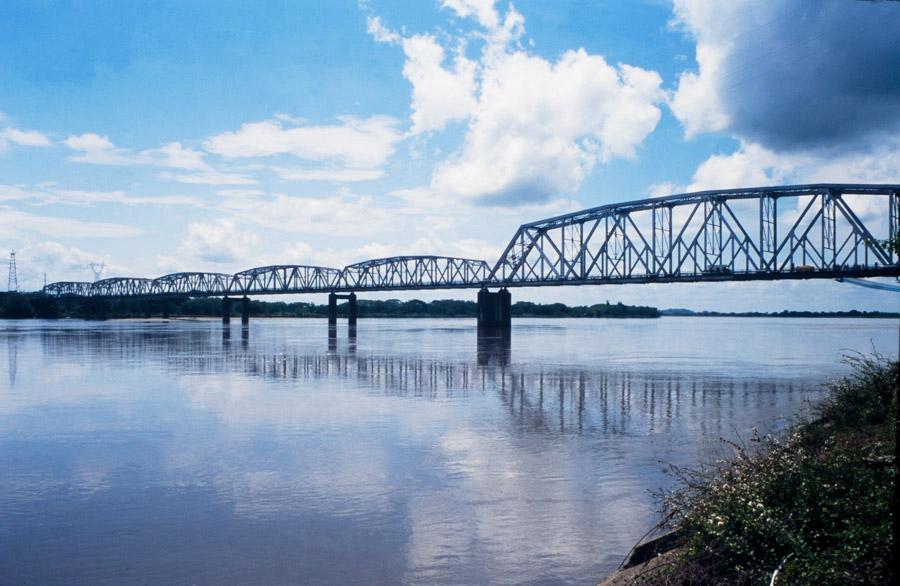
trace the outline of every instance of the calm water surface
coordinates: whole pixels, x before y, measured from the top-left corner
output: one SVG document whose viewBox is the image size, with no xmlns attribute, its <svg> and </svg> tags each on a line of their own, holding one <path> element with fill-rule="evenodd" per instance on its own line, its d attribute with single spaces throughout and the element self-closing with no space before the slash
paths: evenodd
<svg viewBox="0 0 900 586">
<path fill-rule="evenodd" d="M 897 352 L 898 323 L 888 320 L 665 318 L 654 320 L 516 320 L 510 340 L 478 338 L 472 320 L 362 320 L 354 341 L 342 323 L 331 341 L 324 320 L 255 320 L 247 330 L 210 321 L 0 321 L 0 584 L 343 584 L 366 583 L 433 584 L 540 583 L 593 584 L 614 567 L 656 518 L 653 491 L 671 484 L 663 463 L 690 464 L 708 457 L 720 438 L 778 426 L 821 395 L 820 384 L 847 371 L 839 359 L 848 351 Z"/>
</svg>

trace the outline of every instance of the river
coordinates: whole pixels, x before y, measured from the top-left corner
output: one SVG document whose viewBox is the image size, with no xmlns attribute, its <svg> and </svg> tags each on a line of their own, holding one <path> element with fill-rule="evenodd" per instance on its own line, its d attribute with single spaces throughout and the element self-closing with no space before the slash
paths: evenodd
<svg viewBox="0 0 900 586">
<path fill-rule="evenodd" d="M 618 565 L 633 543 L 657 520 L 655 490 L 672 485 L 667 464 L 690 465 L 711 457 L 722 447 L 719 438 L 747 437 L 753 427 L 775 430 L 822 396 L 821 384 L 848 371 L 840 358 L 847 352 L 876 350 L 896 357 L 898 328 L 896 320 L 697 318 L 672 317 L 648 320 L 566 319 L 515 319 L 511 337 L 478 338 L 473 319 L 362 319 L 353 338 L 343 322 L 332 339 L 323 320 L 257 319 L 246 328 L 210 320 L 85 321 L 0 321 L 0 421 L 0 584 L 593 584 Z"/>
</svg>

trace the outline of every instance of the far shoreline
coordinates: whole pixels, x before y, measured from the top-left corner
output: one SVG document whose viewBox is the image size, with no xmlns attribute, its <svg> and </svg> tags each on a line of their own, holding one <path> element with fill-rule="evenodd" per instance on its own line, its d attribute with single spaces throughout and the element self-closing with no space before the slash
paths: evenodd
<svg viewBox="0 0 900 586">
<path fill-rule="evenodd" d="M 38 292 L 0 293 L 0 318 L 13 319 L 44 318 L 82 318 L 92 320 L 163 317 L 200 318 L 222 318 L 223 301 L 217 297 L 98 298 L 51 297 Z M 836 311 L 785 310 L 775 312 L 747 311 L 726 312 L 632 305 L 607 300 L 599 303 L 571 306 L 561 303 L 538 303 L 519 300 L 510 306 L 511 318 L 573 318 L 654 319 L 663 317 L 814 318 L 900 319 L 900 312 L 850 310 Z M 358 318 L 476 318 L 478 311 L 477 302 L 469 300 L 447 299 L 427 301 L 390 299 L 386 300 L 362 299 L 358 302 Z M 293 318 L 324 318 L 328 316 L 328 305 L 294 301 L 261 300 L 257 298 L 249 301 L 249 314 L 255 319 L 266 317 Z M 231 304 L 231 317 L 240 316 L 238 304 Z M 338 305 L 338 314 L 347 314 L 346 302 Z"/>
</svg>

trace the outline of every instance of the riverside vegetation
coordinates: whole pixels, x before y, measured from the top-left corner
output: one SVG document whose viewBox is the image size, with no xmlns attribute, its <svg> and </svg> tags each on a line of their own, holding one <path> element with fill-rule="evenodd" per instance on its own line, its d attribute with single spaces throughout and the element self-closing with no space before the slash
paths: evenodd
<svg viewBox="0 0 900 586">
<path fill-rule="evenodd" d="M 14 319 L 31 318 L 53 319 L 66 317 L 88 319 L 144 318 L 163 315 L 171 317 L 219 317 L 221 313 L 221 302 L 218 298 L 122 299 L 58 299 L 36 293 L 0 293 L 0 318 Z M 852 318 L 900 318 L 900 313 L 856 310 L 823 312 L 800 311 L 723 313 L 682 309 L 664 309 L 607 302 L 588 306 L 568 306 L 561 303 L 543 304 L 520 301 L 511 306 L 512 317 L 591 317 L 614 318 L 653 318 L 662 316 L 689 317 L 788 317 L 821 318 L 843 317 Z M 428 302 L 417 300 L 403 301 L 394 300 L 358 300 L 358 308 L 360 317 L 476 317 L 477 305 L 474 301 L 440 300 Z M 251 300 L 251 314 L 255 317 L 327 317 L 327 306 L 304 302 L 271 302 Z M 237 301 L 232 308 L 233 316 L 239 315 L 240 305 Z M 339 305 L 339 312 L 345 314 L 346 302 Z"/>
<path fill-rule="evenodd" d="M 221 300 L 217 298 L 125 299 L 94 299 L 52 298 L 38 293 L 0 294 L 0 318 L 51 318 L 69 317 L 89 319 L 136 318 L 164 315 L 175 317 L 217 317 L 221 315 Z M 418 300 L 402 301 L 394 300 L 358 300 L 359 317 L 476 317 L 477 305 L 474 301 L 442 300 L 427 302 Z M 624 305 L 620 302 L 571 307 L 560 303 L 540 304 L 520 301 L 512 305 L 511 312 L 513 317 L 598 317 L 621 318 L 659 318 L 659 311 L 653 307 Z M 251 300 L 251 315 L 255 317 L 328 317 L 328 306 L 302 302 L 268 302 Z M 240 303 L 234 303 L 232 309 L 233 315 L 239 315 Z M 346 302 L 337 307 L 342 315 L 346 310 Z"/>
<path fill-rule="evenodd" d="M 734 455 L 697 469 L 673 469 L 678 481 L 675 488 L 662 494 L 664 519 L 659 527 L 672 530 L 655 548 L 645 549 L 643 559 L 609 578 L 604 584 L 769 584 L 774 579 L 776 584 L 892 584 L 896 467 L 898 363 L 877 355 L 849 357 L 853 374 L 829 385 L 829 396 L 812 410 L 811 415 L 794 423 L 782 434 L 761 436 L 756 432 L 748 442 L 725 442 Z"/>
</svg>

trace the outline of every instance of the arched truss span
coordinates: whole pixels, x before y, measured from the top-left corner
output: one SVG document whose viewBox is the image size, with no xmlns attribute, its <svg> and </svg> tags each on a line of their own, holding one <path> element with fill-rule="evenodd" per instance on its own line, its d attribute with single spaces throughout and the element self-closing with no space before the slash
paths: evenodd
<svg viewBox="0 0 900 586">
<path fill-rule="evenodd" d="M 490 282 L 510 286 L 652 282 L 754 280 L 894 275 L 900 273 L 900 257 L 883 243 L 900 235 L 900 185 L 877 185 L 816 184 L 809 185 L 700 192 L 608 205 L 521 225 L 491 272 Z"/>
<path fill-rule="evenodd" d="M 84 297 L 90 297 L 92 282 L 77 282 L 65 281 L 63 282 L 57 282 L 48 284 L 43 288 L 43 292 L 48 295 L 56 297 L 67 297 L 71 296 Z"/>
<path fill-rule="evenodd" d="M 151 283 L 151 293 L 158 295 L 196 295 L 201 296 L 226 295 L 229 291 L 233 275 L 221 273 L 195 272 L 182 272 L 167 275 L 154 279 Z"/>
<path fill-rule="evenodd" d="M 90 295 L 94 297 L 138 296 L 149 295 L 152 289 L 153 280 L 142 278 L 115 277 L 100 280 L 91 284 L 90 291 Z"/>
<path fill-rule="evenodd" d="M 366 289 L 375 290 L 467 287 L 480 286 L 487 278 L 491 268 L 485 261 L 481 260 L 441 256 L 399 256 L 370 260 L 350 265 L 343 269 L 343 277 L 345 285 L 348 289 L 362 290 Z"/>
<path fill-rule="evenodd" d="M 231 288 L 232 293 L 248 294 L 253 293 L 298 293 L 324 291 L 342 287 L 342 270 L 327 267 L 300 265 L 276 265 L 249 269 L 236 273 L 233 278 Z"/>
</svg>

